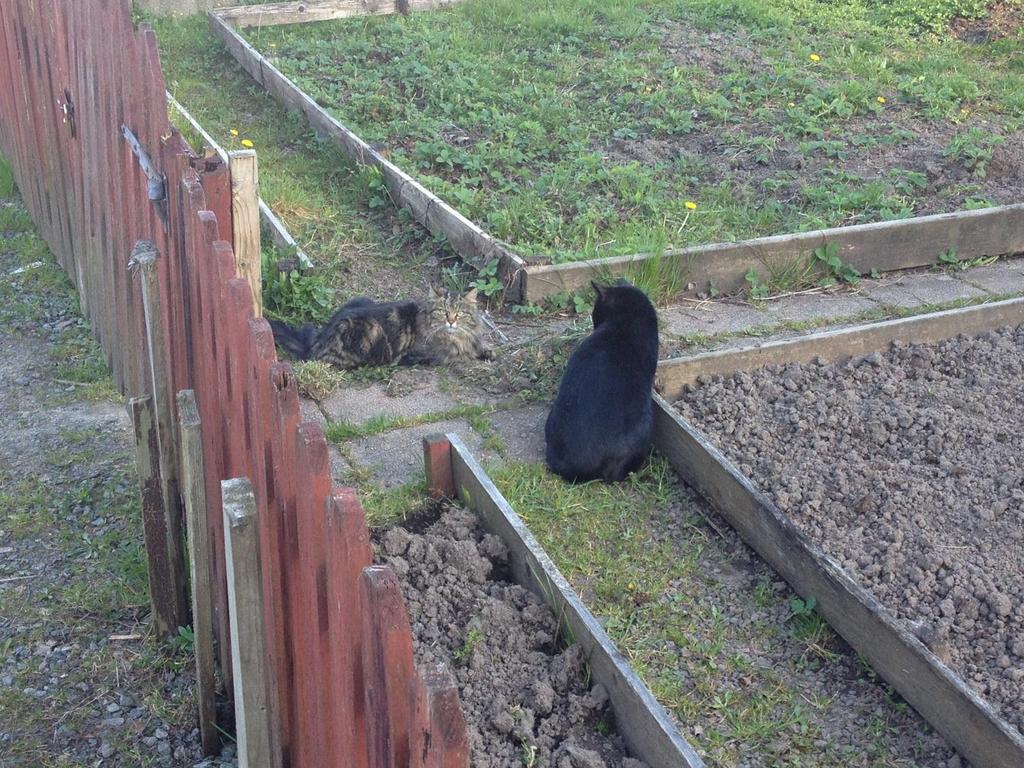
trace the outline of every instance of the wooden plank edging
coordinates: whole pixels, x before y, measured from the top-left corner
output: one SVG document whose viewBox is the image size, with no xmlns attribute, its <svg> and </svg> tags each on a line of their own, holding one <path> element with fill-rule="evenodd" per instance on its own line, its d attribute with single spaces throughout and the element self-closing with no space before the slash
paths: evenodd
<svg viewBox="0 0 1024 768">
<path fill-rule="evenodd" d="M 685 386 L 694 384 L 701 375 L 726 375 L 771 364 L 806 363 L 820 357 L 827 360 L 835 360 L 887 350 L 894 340 L 909 343 L 931 343 L 962 334 L 976 334 L 1004 326 L 1024 324 L 1024 299 L 1017 298 L 967 307 L 819 332 L 796 338 L 758 343 L 737 349 L 722 350 L 658 362 L 656 388 L 669 401 L 678 399 Z"/>
<path fill-rule="evenodd" d="M 412 11 L 435 10 L 453 5 L 462 0 L 300 0 L 296 1 L 232 7 L 218 10 L 218 15 L 227 22 L 236 27 L 260 27 L 334 20 L 356 16 L 402 14 Z"/>
<path fill-rule="evenodd" d="M 772 271 L 791 265 L 796 260 L 810 257 L 815 248 L 834 243 L 840 259 L 865 274 L 874 269 L 884 272 L 934 265 L 942 252 L 952 248 L 961 260 L 1024 252 L 1024 203 L 969 211 L 963 211 L 751 239 L 668 250 L 663 254 L 639 254 L 527 267 L 523 290 L 524 301 L 540 302 L 548 295 L 585 289 L 591 280 L 625 276 L 633 267 L 656 258 L 669 259 L 685 278 L 683 283 L 693 283 L 702 292 L 712 283 L 723 294 L 735 293 L 746 286 L 746 272 L 753 267 L 766 282 Z"/>
<path fill-rule="evenodd" d="M 680 734 L 665 710 L 634 671 L 593 615 L 576 594 L 526 526 L 456 434 L 425 438 L 424 452 L 433 452 L 433 466 L 445 472 L 446 464 L 435 460 L 438 443 L 450 443 L 451 477 L 428 477 L 428 484 L 435 489 L 453 488 L 463 503 L 480 516 L 485 528 L 502 539 L 509 549 L 511 569 L 517 581 L 545 600 L 567 626 L 588 657 L 594 678 L 607 688 L 619 727 L 619 731 L 632 753 L 653 768 L 703 768 L 704 762 Z"/>
<path fill-rule="evenodd" d="M 354 163 L 378 167 L 394 203 L 409 210 L 414 218 L 434 234 L 443 233 L 454 250 L 473 264 L 482 266 L 493 260 L 498 260 L 500 274 L 506 286 L 506 298 L 518 300 L 525 261 L 507 246 L 483 230 L 374 149 L 355 133 L 333 117 L 240 36 L 217 12 L 211 11 L 207 14 L 211 29 L 224 43 L 228 50 L 253 79 L 290 109 L 301 112 L 314 130 L 335 143 Z"/>
</svg>

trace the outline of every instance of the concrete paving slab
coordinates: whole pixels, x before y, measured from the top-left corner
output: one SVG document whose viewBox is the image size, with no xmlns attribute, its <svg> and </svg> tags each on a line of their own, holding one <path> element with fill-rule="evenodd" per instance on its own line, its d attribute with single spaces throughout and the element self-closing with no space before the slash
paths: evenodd
<svg viewBox="0 0 1024 768">
<path fill-rule="evenodd" d="M 409 391 L 396 396 L 389 391 L 387 384 L 377 383 L 364 387 L 342 386 L 322 403 L 323 408 L 332 421 L 345 421 L 358 424 L 364 423 L 374 416 L 384 415 L 394 418 L 421 416 L 428 413 L 440 413 L 460 405 L 454 397 L 437 389 L 433 377 L 429 377 Z"/>
<path fill-rule="evenodd" d="M 957 277 L 946 274 L 915 274 L 892 279 L 865 282 L 861 292 L 866 297 L 882 304 L 911 308 L 926 304 L 936 304 L 977 297 L 986 296 L 986 291 L 971 285 Z"/>
<path fill-rule="evenodd" d="M 860 314 L 877 307 L 876 303 L 865 296 L 851 293 L 842 294 L 808 294 L 789 296 L 767 302 L 764 309 L 773 322 L 799 322 L 819 320 L 825 318 L 840 319 Z"/>
<path fill-rule="evenodd" d="M 305 398 L 300 398 L 300 409 L 302 420 L 316 423 L 325 428 L 327 421 L 316 402 Z"/>
<path fill-rule="evenodd" d="M 423 469 L 422 439 L 429 434 L 455 432 L 480 461 L 494 456 L 484 451 L 483 440 L 463 418 L 396 430 L 348 442 L 346 445 L 357 465 L 370 471 L 378 485 L 386 488 L 398 486 L 413 480 Z"/>
<path fill-rule="evenodd" d="M 965 271 L 960 274 L 961 279 L 979 288 L 995 294 L 1003 294 L 1024 292 L 1024 259 L 1002 260 L 990 265 L 977 267 Z"/>
<path fill-rule="evenodd" d="M 708 301 L 697 303 L 688 302 L 660 310 L 663 331 L 680 336 L 685 336 L 697 333 L 712 335 L 738 332 L 771 324 L 773 320 L 767 313 L 748 305 Z"/>
<path fill-rule="evenodd" d="M 548 404 L 535 404 L 492 414 L 489 419 L 494 430 L 502 438 L 504 458 L 508 460 L 536 463 L 542 463 L 544 459 L 544 426 L 549 408 Z"/>
</svg>

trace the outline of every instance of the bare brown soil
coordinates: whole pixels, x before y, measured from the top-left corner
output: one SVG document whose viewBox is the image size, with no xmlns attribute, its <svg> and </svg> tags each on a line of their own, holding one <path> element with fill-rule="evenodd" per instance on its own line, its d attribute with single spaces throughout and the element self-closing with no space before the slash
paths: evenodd
<svg viewBox="0 0 1024 768">
<path fill-rule="evenodd" d="M 1024 440 L 1019 429 L 1024 416 L 1024 333 L 1024 326 L 928 346 L 895 345 L 891 351 L 839 364 L 788 365 L 708 380 L 682 397 L 676 407 L 694 422 L 812 538 L 909 625 L 935 653 L 1014 725 L 1024 729 Z"/>
<path fill-rule="evenodd" d="M 646 764 L 627 757 L 615 727 L 605 688 L 590 681 L 584 654 L 578 645 L 561 646 L 558 622 L 549 607 L 532 593 L 502 577 L 507 566 L 508 550 L 499 538 L 481 530 L 475 514 L 453 506 L 442 510 L 436 521 L 429 517 L 387 530 L 378 545 L 380 559 L 390 565 L 400 577 L 413 628 L 417 664 L 442 663 L 453 669 L 459 684 L 461 702 L 469 725 L 473 765 L 477 768 L 521 768 L 524 764 L 557 768 L 642 768 Z"/>
</svg>

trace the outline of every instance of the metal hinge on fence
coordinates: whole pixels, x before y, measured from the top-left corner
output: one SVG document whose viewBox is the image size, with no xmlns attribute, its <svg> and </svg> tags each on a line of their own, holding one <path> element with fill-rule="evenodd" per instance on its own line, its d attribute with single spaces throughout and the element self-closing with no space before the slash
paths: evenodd
<svg viewBox="0 0 1024 768">
<path fill-rule="evenodd" d="M 147 178 L 147 187 L 148 199 L 153 203 L 166 230 L 168 217 L 167 204 L 166 177 L 153 166 L 149 156 L 142 147 L 137 137 L 126 125 L 122 125 L 121 132 L 129 144 Z"/>
</svg>

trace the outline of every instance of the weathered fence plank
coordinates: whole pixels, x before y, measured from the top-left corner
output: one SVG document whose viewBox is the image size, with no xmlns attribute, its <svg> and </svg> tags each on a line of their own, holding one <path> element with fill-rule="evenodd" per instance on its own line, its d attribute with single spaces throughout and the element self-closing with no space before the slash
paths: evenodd
<svg viewBox="0 0 1024 768">
<path fill-rule="evenodd" d="M 262 315 L 261 241 L 259 206 L 257 155 L 254 150 L 241 150 L 229 152 L 229 163 L 232 203 L 233 227 L 233 249 L 235 260 L 236 274 L 248 282 L 251 290 L 255 313 L 257 317 Z"/>
<path fill-rule="evenodd" d="M 196 659 L 199 726 L 204 755 L 216 754 L 220 746 L 220 735 L 217 728 L 215 702 L 216 691 L 214 641 L 214 616 L 209 586 L 212 582 L 210 571 L 211 552 L 206 518 L 208 514 L 200 418 L 193 390 L 181 390 L 177 397 L 181 443 L 182 489 L 185 507 L 192 605 L 192 626 Z"/>
<path fill-rule="evenodd" d="M 147 566 L 154 633 L 161 639 L 172 638 L 186 619 L 177 600 L 176 586 L 179 574 L 172 572 L 172 559 L 169 555 L 169 542 L 162 490 L 157 433 L 151 397 L 133 398 L 129 403 L 135 435 L 137 466 L 141 492 L 143 531 L 147 554 Z"/>
<path fill-rule="evenodd" d="M 152 242 L 140 240 L 133 249 L 130 263 L 138 268 L 145 315 L 146 345 L 152 391 L 152 402 L 156 429 L 165 525 L 167 532 L 167 552 L 171 581 L 168 585 L 176 608 L 176 615 L 182 618 L 187 615 L 185 580 L 185 564 L 182 548 L 182 512 L 178 476 L 177 425 L 172 412 L 171 376 L 165 355 L 168 348 L 165 320 L 157 272 L 157 255 Z"/>
<path fill-rule="evenodd" d="M 334 490 L 328 502 L 327 514 L 328 592 L 329 597 L 328 614 L 334 657 L 334 675 L 336 683 L 333 690 L 337 698 L 334 711 L 343 730 L 342 741 L 351 756 L 350 768 L 368 768 L 367 740 L 362 651 L 362 608 L 355 585 L 363 568 L 372 564 L 370 537 L 363 509 L 354 491 L 347 488 Z"/>
<path fill-rule="evenodd" d="M 459 699 L 456 681 L 450 669 L 441 664 L 428 666 L 422 673 L 422 680 L 414 680 L 410 687 L 411 730 L 410 735 L 410 768 L 469 768 L 470 752 L 465 720 Z"/>
<path fill-rule="evenodd" d="M 409 686 L 414 674 L 411 636 L 408 630 L 408 619 L 397 578 L 392 570 L 385 566 L 371 566 L 363 569 L 359 582 L 359 592 L 362 609 L 362 653 L 367 717 L 366 722 L 370 765 L 376 768 L 403 768 L 409 764 L 409 737 L 410 729 Z"/>
<path fill-rule="evenodd" d="M 222 487 L 228 581 L 235 696 L 236 736 L 240 768 L 273 768 L 281 763 L 273 751 L 272 737 L 275 732 L 275 707 L 270 693 L 274 690 L 266 663 L 266 631 L 263 604 L 261 567 L 257 527 L 256 501 L 247 478 L 223 480 Z"/>
</svg>

